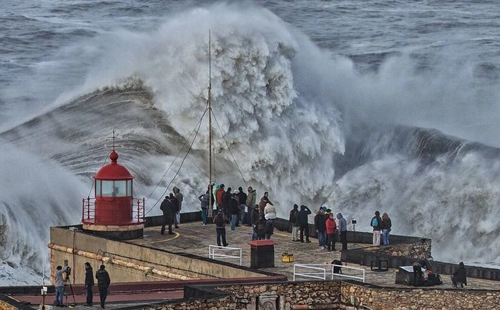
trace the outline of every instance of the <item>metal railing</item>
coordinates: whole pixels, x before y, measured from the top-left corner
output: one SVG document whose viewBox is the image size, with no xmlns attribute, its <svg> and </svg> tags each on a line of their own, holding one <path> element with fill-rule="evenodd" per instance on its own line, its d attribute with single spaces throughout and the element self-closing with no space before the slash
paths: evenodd
<svg viewBox="0 0 500 310">
<path fill-rule="evenodd" d="M 326 280 L 331 277 L 332 281 L 336 277 L 355 279 L 365 282 L 365 269 L 361 268 L 351 267 L 343 265 L 331 264 L 294 264 L 294 268 L 293 281 L 295 281 L 297 277 L 301 276 L 303 277 L 319 279 Z M 334 272 L 334 267 L 341 268 L 341 272 L 337 273 Z"/>
<path fill-rule="evenodd" d="M 225 259 L 239 259 L 239 263 L 241 267 L 242 264 L 242 249 L 240 248 L 229 247 L 225 247 L 214 245 L 209 245 L 209 258 L 212 259 L 220 258 Z M 224 253 L 230 253 L 228 254 L 221 254 L 221 252 Z M 235 252 L 239 253 L 237 254 L 239 255 L 234 255 Z"/>
<path fill-rule="evenodd" d="M 146 214 L 145 213 L 145 198 L 140 199 L 131 199 L 132 207 L 132 222 L 140 223 L 144 223 Z M 95 198 L 89 197 L 82 199 L 82 221 L 91 221 L 95 220 Z"/>
</svg>

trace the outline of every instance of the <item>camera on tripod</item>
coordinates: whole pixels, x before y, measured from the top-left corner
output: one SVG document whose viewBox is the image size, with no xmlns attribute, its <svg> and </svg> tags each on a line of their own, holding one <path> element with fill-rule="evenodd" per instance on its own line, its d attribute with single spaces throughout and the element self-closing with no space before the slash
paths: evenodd
<svg viewBox="0 0 500 310">
<path fill-rule="evenodd" d="M 66 279 L 70 279 L 69 278 L 71 274 L 71 267 L 67 266 L 66 271 Z"/>
</svg>

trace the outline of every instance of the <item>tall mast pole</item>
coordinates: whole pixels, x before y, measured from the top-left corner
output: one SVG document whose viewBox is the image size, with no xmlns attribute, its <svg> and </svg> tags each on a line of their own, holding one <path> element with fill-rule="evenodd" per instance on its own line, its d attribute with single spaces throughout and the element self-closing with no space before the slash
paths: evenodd
<svg viewBox="0 0 500 310">
<path fill-rule="evenodd" d="M 209 31 L 209 75 L 208 98 L 208 127 L 209 132 L 208 147 L 209 172 L 209 183 L 208 187 L 210 192 L 209 195 L 209 200 L 208 217 L 210 218 L 212 217 L 213 207 L 214 201 L 212 201 L 213 194 L 212 183 L 212 136 L 211 117 L 212 113 L 211 108 L 211 46 L 210 29 Z"/>
</svg>

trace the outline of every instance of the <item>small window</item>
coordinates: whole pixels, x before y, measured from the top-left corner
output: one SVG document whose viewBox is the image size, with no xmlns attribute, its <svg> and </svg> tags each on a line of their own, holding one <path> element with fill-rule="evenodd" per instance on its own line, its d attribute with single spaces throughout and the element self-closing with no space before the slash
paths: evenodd
<svg viewBox="0 0 500 310">
<path fill-rule="evenodd" d="M 116 196 L 112 193 L 114 193 L 114 181 L 101 181 L 102 183 L 102 197 L 111 197 Z"/>
<path fill-rule="evenodd" d="M 101 181 L 97 180 L 95 182 L 95 196 L 101 196 Z"/>
<path fill-rule="evenodd" d="M 116 197 L 123 197 L 127 196 L 126 185 L 127 181 L 114 181 L 113 196 Z"/>
<path fill-rule="evenodd" d="M 107 197 L 122 197 L 131 196 L 131 181 L 122 180 L 124 181 L 96 181 L 96 196 Z"/>
</svg>

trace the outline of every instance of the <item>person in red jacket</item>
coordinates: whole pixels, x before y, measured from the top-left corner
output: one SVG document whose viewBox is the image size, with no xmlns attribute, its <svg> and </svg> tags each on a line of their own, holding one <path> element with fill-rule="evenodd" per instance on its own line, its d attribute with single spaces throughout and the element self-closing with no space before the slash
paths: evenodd
<svg viewBox="0 0 500 310">
<path fill-rule="evenodd" d="M 336 235 L 336 231 L 337 229 L 335 220 L 332 212 L 328 212 L 328 218 L 326 221 L 327 242 L 327 250 L 330 251 L 335 251 Z"/>
<path fill-rule="evenodd" d="M 220 184 L 220 185 L 216 192 L 216 199 L 217 209 L 222 208 L 223 204 L 223 198 L 225 190 L 225 186 L 224 184 Z"/>
</svg>

